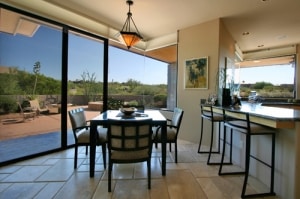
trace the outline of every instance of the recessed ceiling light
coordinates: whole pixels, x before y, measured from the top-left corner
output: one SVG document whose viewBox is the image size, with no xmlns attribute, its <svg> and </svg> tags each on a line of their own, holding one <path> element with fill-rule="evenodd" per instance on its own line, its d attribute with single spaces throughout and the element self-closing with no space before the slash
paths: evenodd
<svg viewBox="0 0 300 199">
<path fill-rule="evenodd" d="M 242 35 L 245 36 L 251 34 L 248 32 L 243 32 Z"/>
<path fill-rule="evenodd" d="M 278 40 L 282 40 L 287 38 L 287 35 L 281 35 L 277 37 Z"/>
<path fill-rule="evenodd" d="M 259 45 L 256 47 L 260 48 L 265 46 L 264 45 Z"/>
</svg>

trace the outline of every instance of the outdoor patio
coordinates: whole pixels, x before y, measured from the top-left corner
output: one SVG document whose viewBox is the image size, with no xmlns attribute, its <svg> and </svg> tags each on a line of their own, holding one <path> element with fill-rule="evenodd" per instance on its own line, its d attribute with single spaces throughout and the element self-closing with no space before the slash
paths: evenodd
<svg viewBox="0 0 300 199">
<path fill-rule="evenodd" d="M 49 114 L 47 115 L 40 115 L 34 118 L 27 119 L 23 122 L 6 124 L 0 123 L 0 142 L 1 146 L 0 155 L 0 162 L 5 162 L 14 159 L 55 149 L 59 148 L 61 143 L 61 132 L 60 128 L 61 114 Z M 71 124 L 68 117 L 68 130 L 67 134 L 68 140 L 68 145 L 74 143 L 73 132 L 72 134 Z M 92 111 L 87 108 L 87 106 L 80 106 L 86 109 L 86 118 L 90 119 L 94 117 L 99 114 L 99 111 Z M 68 108 L 68 110 L 78 108 L 78 106 L 73 106 Z"/>
<path fill-rule="evenodd" d="M 41 134 L 52 132 L 60 132 L 61 125 L 60 123 L 61 119 L 61 115 L 59 114 L 49 114 L 43 115 L 44 114 L 34 117 L 36 118 L 31 118 L 27 119 L 22 122 L 13 123 L 5 124 L 1 123 L 0 126 L 0 141 L 16 138 L 24 137 L 32 135 L 36 135 Z M 99 111 L 97 111 L 89 110 L 87 106 L 70 106 L 72 107 L 68 107 L 68 110 L 74 109 L 79 107 L 83 107 L 85 110 L 87 120 L 88 120 L 94 117 L 99 114 Z M 68 129 L 71 129 L 71 124 L 68 117 Z"/>
</svg>

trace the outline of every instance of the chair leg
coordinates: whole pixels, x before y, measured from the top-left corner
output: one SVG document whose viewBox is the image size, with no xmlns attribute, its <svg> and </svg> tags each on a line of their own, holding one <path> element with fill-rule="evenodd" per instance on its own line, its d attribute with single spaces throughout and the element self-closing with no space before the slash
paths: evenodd
<svg viewBox="0 0 300 199">
<path fill-rule="evenodd" d="M 250 151 L 251 141 L 251 137 L 249 133 L 246 136 L 246 147 L 245 151 L 246 155 L 245 160 L 245 174 L 243 186 L 242 191 L 241 197 L 244 198 L 245 196 L 247 185 L 249 172 L 250 158 Z"/>
<path fill-rule="evenodd" d="M 102 151 L 103 161 L 104 169 L 106 169 L 106 144 L 104 144 L 106 143 L 102 144 Z"/>
<path fill-rule="evenodd" d="M 148 173 L 147 171 L 148 183 L 148 189 L 151 189 L 151 159 L 150 157 L 147 161 L 147 167 Z"/>
<path fill-rule="evenodd" d="M 172 146 L 171 148 L 171 141 L 169 144 L 169 151 L 172 152 L 172 148 L 171 150 Z"/>
<path fill-rule="evenodd" d="M 108 177 L 108 192 L 111 192 L 111 180 L 112 170 L 113 166 L 111 162 L 109 161 Z"/>
<path fill-rule="evenodd" d="M 222 163 L 220 162 L 210 162 L 211 154 L 216 153 L 220 153 L 220 151 L 221 145 L 220 147 L 221 140 L 220 136 L 221 136 L 220 130 L 221 126 L 221 122 L 217 122 L 219 123 L 219 130 L 218 137 L 219 135 L 218 142 L 217 151 L 212 151 L 213 142 L 214 138 L 214 134 L 213 132 L 214 130 L 213 125 L 213 121 L 212 124 L 212 128 L 211 126 L 212 130 L 211 137 L 210 148 L 208 152 L 209 153 L 207 161 L 207 165 L 219 165 Z M 231 133 L 230 148 L 230 161 L 228 162 L 224 162 L 221 164 L 225 165 L 229 165 L 232 164 L 232 160 L 231 162 L 232 156 L 232 131 L 231 129 Z M 224 137 L 224 144 L 226 144 L 226 140 Z"/>
<path fill-rule="evenodd" d="M 224 134 L 224 137 L 222 153 L 220 165 L 218 174 L 221 175 L 222 175 L 222 170 L 224 159 L 225 152 L 226 138 L 226 126 L 224 126 L 224 132 L 223 130 Z"/>
<path fill-rule="evenodd" d="M 207 150 L 209 151 L 201 151 L 202 140 L 203 136 L 203 117 L 201 117 L 201 124 L 202 122 L 201 126 L 200 139 L 198 149 L 198 153 L 220 153 L 220 122 L 218 122 L 219 124 L 219 138 L 218 147 L 217 151 Z M 211 134 L 215 133 L 214 132 L 214 122 L 213 120 L 209 120 L 211 123 Z M 213 141 L 210 142 L 213 143 Z M 212 134 L 211 136 L 213 136 Z"/>
<path fill-rule="evenodd" d="M 272 152 L 271 167 L 271 179 L 270 184 L 271 182 L 270 189 L 270 193 L 274 193 L 274 180 L 275 164 L 275 138 L 276 134 L 274 134 L 276 133 L 272 134 Z"/>
<path fill-rule="evenodd" d="M 77 167 L 77 155 L 78 151 L 78 147 L 75 143 L 75 148 L 74 152 L 75 150 L 74 157 L 74 169 L 78 168 Z"/>
<path fill-rule="evenodd" d="M 227 143 L 227 137 L 226 139 L 227 134 L 226 129 L 227 129 L 225 125 L 224 126 L 224 136 L 222 153 L 220 165 L 218 174 L 221 175 L 238 175 L 245 174 L 245 171 L 240 171 L 226 172 L 222 172 L 223 165 L 232 165 L 232 141 L 233 129 L 230 129 L 230 144 L 229 142 L 230 147 L 229 162 L 224 162 L 224 158 L 226 151 L 226 147 L 225 147 Z"/>
<path fill-rule="evenodd" d="M 178 161 L 178 157 L 176 156 L 178 156 L 177 147 L 177 140 L 175 143 L 175 163 L 179 162 Z"/>
<path fill-rule="evenodd" d="M 204 153 L 202 152 L 201 152 L 200 148 L 201 150 L 201 148 L 203 133 L 203 117 L 201 117 L 201 126 L 200 137 L 198 149 L 198 153 Z"/>
<path fill-rule="evenodd" d="M 272 147 L 271 156 L 271 163 L 269 164 L 259 159 L 258 159 L 250 154 L 251 152 L 250 147 L 251 149 L 251 143 L 250 136 L 252 135 L 248 135 L 246 142 L 246 154 L 249 153 L 249 157 L 247 154 L 246 157 L 247 159 L 248 157 L 248 163 L 246 160 L 246 175 L 245 175 L 243 187 L 241 195 L 242 198 L 250 198 L 259 197 L 270 196 L 274 196 L 276 195 L 274 191 L 274 181 L 275 161 L 275 133 L 273 133 L 271 134 L 272 138 L 272 144 L 271 149 Z M 246 196 L 246 191 L 248 180 L 249 171 L 250 159 L 251 157 L 257 160 L 258 161 L 271 169 L 270 180 L 270 190 L 271 191 L 262 193 L 248 194 Z"/>
<path fill-rule="evenodd" d="M 213 123 L 212 121 L 212 127 L 211 125 L 212 130 L 211 134 L 211 138 L 209 151 L 208 154 L 209 152 L 207 162 L 208 166 L 209 165 L 213 163 L 210 163 L 210 161 L 212 150 L 213 140 L 214 136 L 212 135 L 214 135 L 213 130 L 214 130 L 213 125 L 214 127 Z"/>
<path fill-rule="evenodd" d="M 86 155 L 88 155 L 88 145 L 86 145 Z"/>
</svg>

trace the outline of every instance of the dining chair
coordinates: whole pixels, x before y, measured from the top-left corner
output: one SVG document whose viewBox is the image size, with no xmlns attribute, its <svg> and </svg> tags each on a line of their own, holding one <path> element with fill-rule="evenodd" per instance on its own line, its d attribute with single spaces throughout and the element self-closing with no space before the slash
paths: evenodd
<svg viewBox="0 0 300 199">
<path fill-rule="evenodd" d="M 152 119 L 132 120 L 115 120 L 109 119 L 107 123 L 108 125 L 108 158 L 109 163 L 108 176 L 108 192 L 111 192 L 111 184 L 113 164 L 121 164 L 130 163 L 147 162 L 148 189 L 151 189 L 151 164 L 152 142 Z"/>
<path fill-rule="evenodd" d="M 252 121 L 252 117 L 247 113 L 232 109 L 223 109 L 224 119 L 224 140 L 226 140 L 226 129 L 229 128 L 235 133 L 240 133 L 246 136 L 245 153 L 245 171 L 234 171 L 226 172 L 222 171 L 223 169 L 224 157 L 226 150 L 225 146 L 227 145 L 223 141 L 223 147 L 220 167 L 219 168 L 219 175 L 224 175 L 241 174 L 245 175 L 244 177 L 244 181 L 241 196 L 241 198 L 269 196 L 275 195 L 274 190 L 274 182 L 275 160 L 275 135 L 276 131 L 272 128 L 263 125 L 257 124 Z M 249 194 L 246 193 L 246 188 L 247 188 L 250 166 L 250 158 L 270 169 L 270 184 L 269 188 L 270 188 L 269 192 Z M 262 136 L 260 135 L 267 136 L 271 136 L 271 144 L 270 157 L 271 157 L 269 161 L 261 159 L 263 158 L 258 156 L 260 155 L 255 155 L 251 149 L 251 137 L 254 136 Z"/>
<path fill-rule="evenodd" d="M 169 149 L 171 153 L 171 144 L 174 143 L 175 145 L 175 160 L 176 164 L 178 162 L 177 153 L 177 139 L 179 132 L 184 112 L 183 110 L 177 107 L 173 109 L 172 119 L 167 119 L 167 138 L 166 142 L 169 143 Z M 162 143 L 161 126 L 157 126 L 153 127 L 153 141 L 155 144 L 156 149 L 158 145 L 158 143 Z"/>
<path fill-rule="evenodd" d="M 88 147 L 90 144 L 90 127 L 88 123 L 90 122 L 86 120 L 86 118 L 85 113 L 83 108 L 78 108 L 71 110 L 68 112 L 72 127 L 74 137 L 75 141 L 75 146 L 74 165 L 74 169 L 78 168 L 77 167 L 78 147 L 79 146 L 85 146 L 86 148 L 86 156 L 88 152 Z M 107 133 L 107 129 L 100 126 L 97 129 L 97 135 L 98 133 L 97 140 L 97 144 L 98 146 L 102 145 L 102 151 L 104 168 L 106 168 L 106 153 Z"/>
</svg>

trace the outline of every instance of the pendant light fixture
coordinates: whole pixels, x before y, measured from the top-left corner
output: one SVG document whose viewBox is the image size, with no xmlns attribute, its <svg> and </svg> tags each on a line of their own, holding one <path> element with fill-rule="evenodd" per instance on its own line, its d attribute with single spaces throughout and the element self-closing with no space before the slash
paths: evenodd
<svg viewBox="0 0 300 199">
<path fill-rule="evenodd" d="M 127 14 L 127 18 L 120 33 L 128 49 L 129 49 L 138 42 L 142 39 L 143 39 L 136 26 L 134 20 L 133 22 L 132 14 L 130 8 L 131 5 L 133 5 L 133 1 L 131 0 L 127 0 L 126 2 L 129 6 L 129 10 Z M 135 30 L 136 31 L 131 30 L 131 21 L 134 26 Z"/>
</svg>

